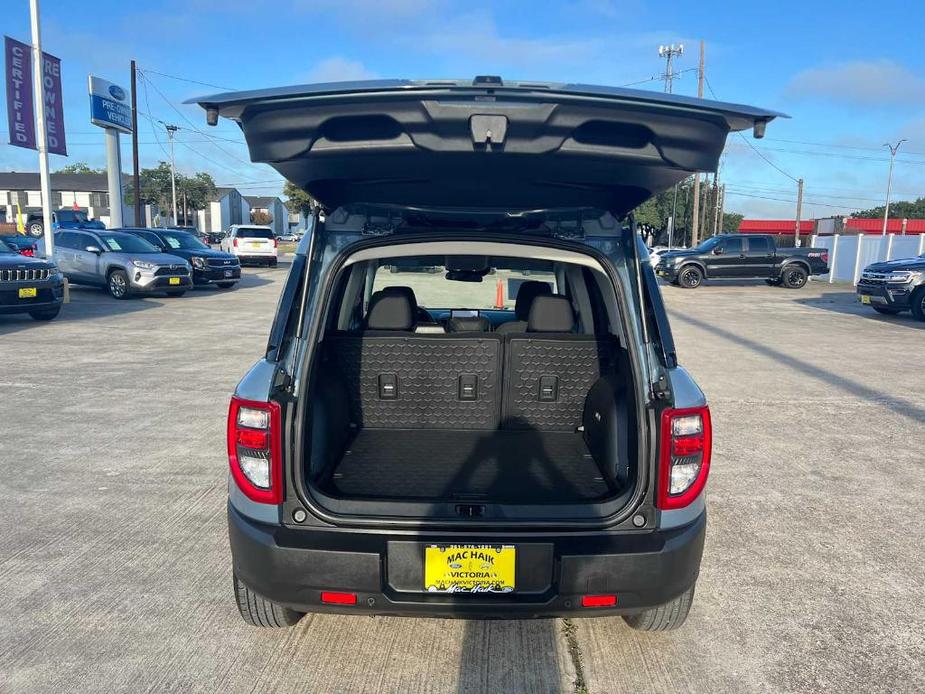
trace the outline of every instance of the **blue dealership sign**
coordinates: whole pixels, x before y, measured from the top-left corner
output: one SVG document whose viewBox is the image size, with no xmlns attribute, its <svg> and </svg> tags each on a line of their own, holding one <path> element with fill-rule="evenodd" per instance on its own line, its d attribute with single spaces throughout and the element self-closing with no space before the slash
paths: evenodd
<svg viewBox="0 0 925 694">
<path fill-rule="evenodd" d="M 89 87 L 91 114 L 91 123 L 104 128 L 112 128 L 125 133 L 132 133 L 132 124 L 131 109 L 127 101 L 126 91 L 121 87 L 115 84 L 91 75 L 89 79 Z"/>
</svg>

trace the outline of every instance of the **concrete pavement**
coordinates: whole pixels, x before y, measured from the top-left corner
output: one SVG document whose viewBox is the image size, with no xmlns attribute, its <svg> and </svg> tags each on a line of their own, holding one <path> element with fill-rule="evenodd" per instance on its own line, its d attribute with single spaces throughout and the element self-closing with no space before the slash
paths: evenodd
<svg viewBox="0 0 925 694">
<path fill-rule="evenodd" d="M 697 595 L 687 626 L 674 634 L 646 635 L 633 632 L 618 618 L 521 622 L 310 616 L 289 631 L 262 631 L 245 626 L 234 608 L 224 518 L 224 425 L 228 397 L 236 381 L 262 351 L 285 270 L 253 269 L 234 291 L 198 290 L 178 299 L 154 298 L 115 302 L 99 291 L 77 288 L 58 320 L 41 325 L 25 317 L 0 317 L 0 616 L 0 692 L 225 692 L 573 692 L 578 680 L 589 692 L 908 692 L 925 690 L 925 504 L 925 371 L 922 367 L 923 325 L 906 316 L 885 318 L 853 304 L 851 289 L 811 283 L 804 291 L 788 291 L 755 284 L 707 286 L 695 291 L 664 287 L 682 361 L 709 394 L 715 430 L 707 544 Z"/>
</svg>

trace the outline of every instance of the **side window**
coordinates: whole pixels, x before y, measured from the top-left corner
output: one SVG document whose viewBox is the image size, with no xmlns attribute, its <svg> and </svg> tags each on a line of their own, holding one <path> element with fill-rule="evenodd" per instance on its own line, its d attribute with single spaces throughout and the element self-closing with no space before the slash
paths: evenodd
<svg viewBox="0 0 925 694">
<path fill-rule="evenodd" d="M 77 232 L 71 232 L 70 237 L 71 235 L 72 248 L 83 251 L 88 245 L 98 245 L 97 241 L 85 233 Z"/>
<path fill-rule="evenodd" d="M 57 247 L 66 248 L 75 248 L 74 234 L 71 232 L 60 232 L 55 235 L 54 240 Z"/>
<path fill-rule="evenodd" d="M 770 239 L 763 237 L 757 237 L 755 238 L 748 238 L 748 244 L 749 252 L 759 254 L 767 254 L 772 252 Z"/>
<path fill-rule="evenodd" d="M 143 240 L 147 241 L 156 247 L 160 249 L 164 247 L 164 244 L 160 238 L 155 234 L 146 232 L 142 232 L 138 234 Z"/>
<path fill-rule="evenodd" d="M 738 255 L 743 253 L 743 238 L 730 238 L 723 241 L 723 250 L 725 255 Z"/>
</svg>

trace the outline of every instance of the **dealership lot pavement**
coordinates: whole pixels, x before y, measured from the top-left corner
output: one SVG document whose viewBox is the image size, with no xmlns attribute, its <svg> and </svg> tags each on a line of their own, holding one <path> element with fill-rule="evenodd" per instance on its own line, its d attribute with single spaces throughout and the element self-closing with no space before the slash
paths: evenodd
<svg viewBox="0 0 925 694">
<path fill-rule="evenodd" d="M 616 619 L 516 622 L 310 616 L 289 632 L 260 631 L 244 626 L 234 607 L 224 523 L 224 414 L 231 390 L 263 346 L 286 268 L 247 270 L 240 287 L 228 292 L 202 290 L 177 299 L 155 298 L 116 302 L 97 290 L 75 289 L 60 319 L 41 325 L 20 317 L 0 317 L 0 602 L 0 692 L 226 691 L 383 692 L 574 692 L 710 692 L 925 691 L 925 504 L 925 375 L 922 354 L 925 325 L 906 316 L 885 318 L 854 305 L 852 288 L 815 283 L 798 292 L 752 284 L 707 286 L 697 291 L 664 288 L 681 357 L 712 401 L 715 435 L 707 543 L 697 597 L 686 627 L 669 635 L 639 635 Z"/>
</svg>

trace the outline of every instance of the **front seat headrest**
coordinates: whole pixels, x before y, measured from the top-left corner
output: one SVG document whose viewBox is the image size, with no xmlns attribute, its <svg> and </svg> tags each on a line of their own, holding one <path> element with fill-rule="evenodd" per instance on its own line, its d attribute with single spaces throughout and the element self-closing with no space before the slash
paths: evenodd
<svg viewBox="0 0 925 694">
<path fill-rule="evenodd" d="M 408 331 L 412 330 L 415 324 L 416 304 L 413 291 L 408 287 L 387 287 L 374 293 L 371 299 L 365 326 L 367 330 L 385 330 Z"/>
<path fill-rule="evenodd" d="M 575 316 L 571 303 L 567 297 L 560 295 L 540 296 L 535 297 L 528 319 L 527 332 L 569 333 L 573 331 L 575 326 Z"/>
<path fill-rule="evenodd" d="M 534 299 L 539 296 L 552 294 L 550 286 L 547 282 L 532 280 L 522 282 L 516 295 L 515 308 L 515 315 L 517 320 L 522 321 L 527 321 L 529 317 L 530 312 Z"/>
<path fill-rule="evenodd" d="M 447 325 L 450 332 L 488 332 L 491 328 L 491 324 L 488 318 L 481 316 L 473 316 L 469 317 L 453 317 L 448 320 Z"/>
</svg>

